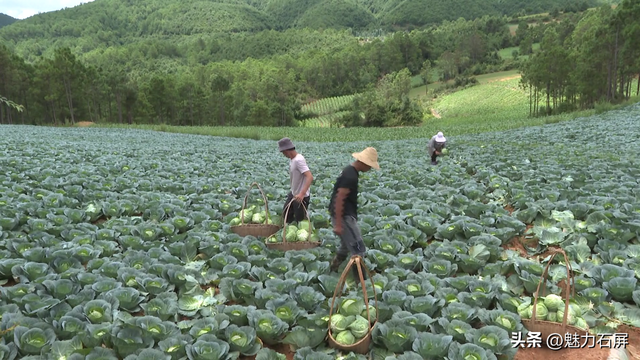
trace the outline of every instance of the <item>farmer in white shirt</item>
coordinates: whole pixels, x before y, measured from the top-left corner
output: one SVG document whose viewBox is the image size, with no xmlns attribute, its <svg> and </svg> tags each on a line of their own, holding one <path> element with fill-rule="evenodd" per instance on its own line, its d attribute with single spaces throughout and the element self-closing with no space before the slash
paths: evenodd
<svg viewBox="0 0 640 360">
<path fill-rule="evenodd" d="M 286 211 L 288 204 L 291 203 L 289 211 L 287 215 L 286 223 L 297 222 L 308 219 L 308 213 L 310 198 L 310 187 L 313 180 L 313 177 L 304 157 L 295 150 L 295 146 L 289 138 L 284 138 L 278 141 L 278 147 L 280 152 L 290 160 L 289 170 L 290 174 L 290 183 L 291 189 L 284 204 L 283 215 Z M 305 213 L 305 206 L 307 210 Z"/>
<path fill-rule="evenodd" d="M 446 139 L 442 132 L 438 132 L 437 135 L 433 136 L 428 143 L 427 148 L 429 154 L 431 158 L 431 164 L 436 166 L 438 162 L 437 160 L 437 156 L 441 155 L 443 150 L 446 145 Z"/>
</svg>

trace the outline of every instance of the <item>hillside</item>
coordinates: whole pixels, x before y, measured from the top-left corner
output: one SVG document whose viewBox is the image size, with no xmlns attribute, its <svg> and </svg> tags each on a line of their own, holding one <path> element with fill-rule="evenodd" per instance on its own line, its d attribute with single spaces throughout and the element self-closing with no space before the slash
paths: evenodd
<svg viewBox="0 0 640 360">
<path fill-rule="evenodd" d="M 17 21 L 19 20 L 8 15 L 1 13 L 0 14 L 0 28 L 10 25 Z"/>
<path fill-rule="evenodd" d="M 328 28 L 341 29 L 350 28 L 358 31 L 381 29 L 392 30 L 398 27 L 419 27 L 462 18 L 471 19 L 487 15 L 509 16 L 547 11 L 553 8 L 562 8 L 575 3 L 586 3 L 590 6 L 605 0 L 515 0 L 506 5 L 502 0 L 456 0 L 452 3 L 433 0 L 270 0 L 259 2 L 252 0 L 140 0 L 136 1 L 120 0 L 98 0 L 75 7 L 37 15 L 4 28 L 0 30 L 0 41 L 6 43 L 20 55 L 27 58 L 34 55 L 49 54 L 52 48 L 62 46 L 70 47 L 76 53 L 86 53 L 97 49 L 132 44 L 148 39 L 169 39 L 174 44 L 180 44 L 195 36 L 218 38 L 221 34 L 254 33 L 270 29 L 281 30 L 293 28 L 324 29 Z"/>
</svg>

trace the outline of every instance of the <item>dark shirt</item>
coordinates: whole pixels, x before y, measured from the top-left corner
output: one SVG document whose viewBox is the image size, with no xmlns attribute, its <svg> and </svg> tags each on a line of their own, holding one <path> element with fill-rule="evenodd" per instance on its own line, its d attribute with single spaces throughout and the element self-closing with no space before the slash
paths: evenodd
<svg viewBox="0 0 640 360">
<path fill-rule="evenodd" d="M 346 188 L 350 190 L 344 202 L 343 212 L 343 216 L 352 216 L 357 219 L 357 211 L 358 205 L 357 201 L 358 193 L 358 185 L 359 173 L 351 164 L 344 168 L 340 175 L 335 182 L 329 206 L 330 214 L 332 218 L 335 218 L 335 201 L 337 194 L 339 188 Z"/>
</svg>

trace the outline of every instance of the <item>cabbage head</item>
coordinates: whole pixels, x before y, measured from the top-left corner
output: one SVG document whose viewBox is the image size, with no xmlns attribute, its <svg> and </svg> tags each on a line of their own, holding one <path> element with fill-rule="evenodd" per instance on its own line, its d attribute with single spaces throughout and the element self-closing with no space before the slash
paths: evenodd
<svg viewBox="0 0 640 360">
<path fill-rule="evenodd" d="M 355 320 L 355 316 L 344 316 L 340 314 L 333 314 L 330 319 L 331 327 L 332 332 L 336 333 L 345 331 L 349 326 Z"/>
<path fill-rule="evenodd" d="M 517 311 L 520 317 L 524 319 L 530 319 L 532 316 L 532 310 L 533 306 L 530 304 L 524 303 L 520 305 L 519 305 L 517 309 Z"/>
<path fill-rule="evenodd" d="M 291 227 L 287 227 L 286 233 L 285 237 L 287 242 L 296 242 L 297 240 L 297 231 L 295 228 Z"/>
<path fill-rule="evenodd" d="M 536 319 L 539 320 L 545 320 L 549 312 L 547 308 L 542 302 L 538 302 L 536 306 Z"/>
<path fill-rule="evenodd" d="M 572 325 L 581 329 L 587 330 L 589 329 L 588 325 L 585 320 L 581 317 L 577 317 L 575 323 Z"/>
<path fill-rule="evenodd" d="M 299 229 L 303 229 L 307 231 L 309 231 L 310 227 L 312 229 L 308 220 L 304 220 L 299 222 L 297 228 Z"/>
<path fill-rule="evenodd" d="M 252 218 L 253 214 L 252 212 L 246 209 L 240 212 L 239 216 L 243 221 L 245 223 L 250 223 Z"/>
<path fill-rule="evenodd" d="M 558 322 L 557 319 L 557 312 L 552 312 L 550 311 L 547 316 L 546 320 L 552 322 Z"/>
<path fill-rule="evenodd" d="M 550 294 L 544 298 L 544 304 L 548 310 L 550 312 L 554 312 L 561 308 L 564 309 L 565 305 L 563 299 L 559 296 L 554 294 Z"/>
<path fill-rule="evenodd" d="M 373 305 L 369 305 L 369 315 L 370 321 L 372 324 L 375 320 L 376 321 L 377 310 L 376 309 Z M 366 308 L 361 312 L 360 316 L 364 318 L 365 320 L 368 318 L 367 314 L 367 310 Z"/>
<path fill-rule="evenodd" d="M 265 219 L 265 218 L 264 214 L 260 213 L 256 213 L 252 215 L 251 222 L 255 224 L 260 224 L 264 223 Z"/>
<path fill-rule="evenodd" d="M 355 344 L 356 340 L 354 336 L 350 331 L 346 330 L 346 331 L 339 332 L 335 338 L 336 342 L 343 345 L 350 345 Z"/>
<path fill-rule="evenodd" d="M 570 325 L 575 325 L 578 320 L 582 316 L 581 312 L 578 307 L 571 304 L 570 303 L 567 319 L 567 323 Z M 557 311 L 557 319 L 558 323 L 563 321 L 564 313 L 564 308 L 562 308 Z"/>
<path fill-rule="evenodd" d="M 309 239 L 309 232 L 305 229 L 299 229 L 296 234 L 297 241 L 302 241 L 300 242 L 308 241 Z"/>
<path fill-rule="evenodd" d="M 360 339 L 366 336 L 370 329 L 369 321 L 360 315 L 356 315 L 354 320 L 348 327 L 351 332 L 355 338 Z"/>
</svg>

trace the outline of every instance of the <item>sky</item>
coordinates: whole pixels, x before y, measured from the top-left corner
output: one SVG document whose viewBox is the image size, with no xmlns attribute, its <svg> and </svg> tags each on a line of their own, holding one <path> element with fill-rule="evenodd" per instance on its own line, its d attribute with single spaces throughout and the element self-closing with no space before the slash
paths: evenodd
<svg viewBox="0 0 640 360">
<path fill-rule="evenodd" d="M 0 0 L 0 13 L 3 13 L 18 19 L 23 19 L 31 16 L 40 13 L 58 10 L 68 7 L 73 7 L 82 3 L 86 3 L 94 0 Z"/>
</svg>

